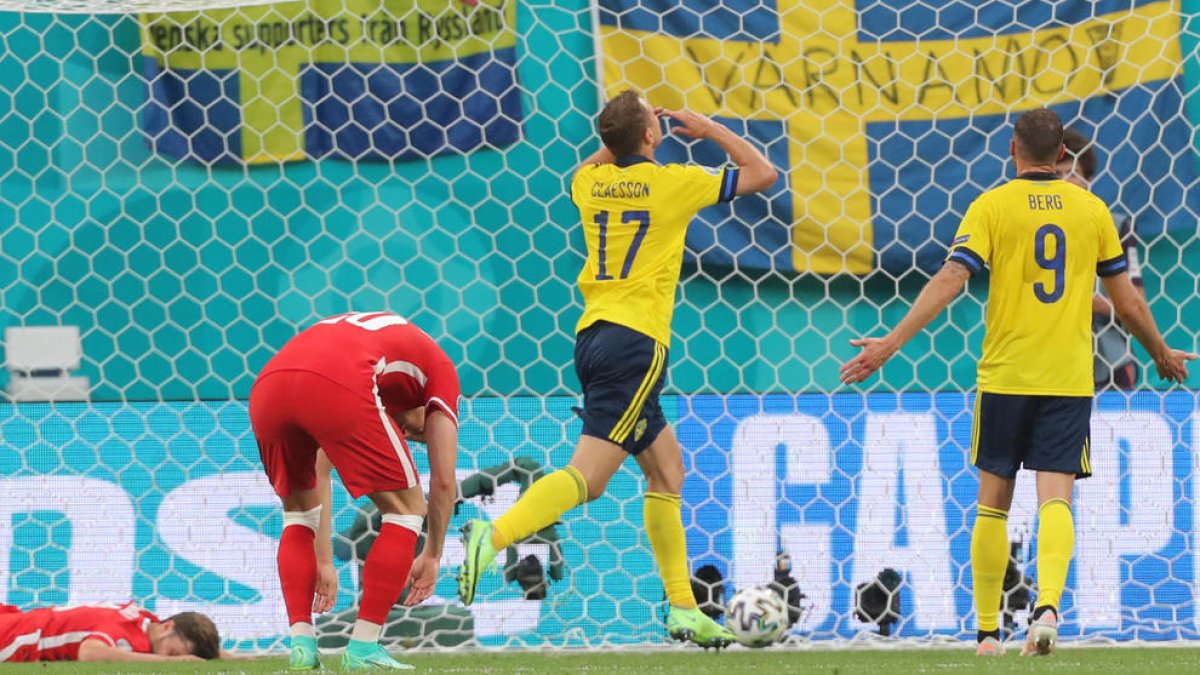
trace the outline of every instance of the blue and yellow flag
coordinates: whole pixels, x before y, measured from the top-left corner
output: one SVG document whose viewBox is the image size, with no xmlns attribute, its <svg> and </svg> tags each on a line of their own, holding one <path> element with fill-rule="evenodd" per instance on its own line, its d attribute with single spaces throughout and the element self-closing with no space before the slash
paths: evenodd
<svg viewBox="0 0 1200 675">
<path fill-rule="evenodd" d="M 757 140 L 784 175 L 768 199 L 737 199 L 732 214 L 715 208 L 701 214 L 713 227 L 693 227 L 688 246 L 700 262 L 746 268 L 865 274 L 880 269 L 893 274 L 938 268 L 961 215 L 975 196 L 1011 176 L 1008 147 L 1014 114 L 1047 104 L 1058 111 L 1066 123 L 1095 138 L 1103 166 L 1094 190 L 1117 209 L 1133 215 L 1139 233 L 1152 234 L 1168 228 L 1195 228 L 1197 165 L 1191 147 L 1192 129 L 1183 112 L 1179 12 L 1174 2 L 1139 0 L 1065 0 L 1060 2 L 855 0 L 600 0 L 600 35 L 604 87 L 610 95 L 630 86 L 646 92 L 654 105 L 689 108 L 712 116 Z M 662 159 L 723 163 L 725 155 L 710 144 L 698 144 L 691 155 L 684 145 L 666 145 Z"/>
<path fill-rule="evenodd" d="M 202 161 L 272 162 L 325 157 L 352 159 L 417 158 L 510 144 L 519 138 L 522 113 L 516 78 L 516 0 L 306 0 L 298 2 L 213 11 L 142 15 L 143 60 L 150 93 L 142 122 L 154 148 L 164 154 Z"/>
</svg>

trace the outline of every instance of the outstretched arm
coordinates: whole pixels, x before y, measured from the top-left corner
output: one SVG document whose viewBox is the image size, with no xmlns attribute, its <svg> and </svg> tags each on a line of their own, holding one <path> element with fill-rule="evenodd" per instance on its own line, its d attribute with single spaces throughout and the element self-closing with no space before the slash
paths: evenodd
<svg viewBox="0 0 1200 675">
<path fill-rule="evenodd" d="M 883 338 L 858 338 L 850 341 L 852 345 L 864 347 L 860 353 L 840 368 L 841 382 L 849 384 L 864 381 L 877 370 L 909 340 L 945 309 L 948 304 L 961 292 L 971 274 L 969 269 L 962 263 L 950 259 L 942 268 L 925 286 L 903 320 Z"/>
<path fill-rule="evenodd" d="M 1197 358 L 1197 354 L 1169 348 L 1160 332 L 1144 298 L 1135 287 L 1126 272 L 1115 275 L 1102 278 L 1108 295 L 1116 312 L 1122 323 L 1138 340 L 1154 360 L 1159 377 L 1169 381 L 1182 382 L 1188 378 L 1188 372 L 1186 362 Z"/>
<path fill-rule="evenodd" d="M 661 113 L 680 123 L 681 126 L 673 128 L 675 132 L 694 138 L 707 138 L 717 143 L 740 168 L 736 190 L 736 194 L 740 195 L 763 191 L 772 186 L 778 178 L 778 172 L 758 148 L 723 125 L 706 116 L 689 111 L 678 111 L 662 109 Z"/>
</svg>

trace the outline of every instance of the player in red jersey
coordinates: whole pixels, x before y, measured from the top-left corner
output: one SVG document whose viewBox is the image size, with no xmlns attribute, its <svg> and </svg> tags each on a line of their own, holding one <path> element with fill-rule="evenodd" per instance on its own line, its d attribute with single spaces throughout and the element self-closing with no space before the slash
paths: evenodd
<svg viewBox="0 0 1200 675">
<path fill-rule="evenodd" d="M 437 580 L 445 535 L 455 500 L 459 382 L 453 362 L 428 335 L 399 316 L 380 312 L 343 314 L 318 322 L 293 338 L 266 365 L 251 390 L 248 411 L 267 475 L 284 505 L 284 526 L 278 553 L 278 568 L 292 635 L 291 668 L 296 669 L 320 668 L 311 612 L 330 609 L 336 592 L 329 533 L 329 463 L 335 468 L 352 497 L 369 496 L 383 515 L 383 526 L 363 566 L 358 617 L 342 662 L 343 669 L 408 668 L 390 657 L 378 642 L 386 617 L 408 583 L 412 585 L 405 604 L 414 605 L 429 597 Z M 431 483 L 427 507 L 405 436 L 427 443 Z M 422 554 L 414 560 L 415 546 L 424 516 L 428 515 L 428 535 Z"/>
<path fill-rule="evenodd" d="M 41 608 L 23 611 L 14 606 L 0 604 L 0 662 L 73 661 L 154 661 L 215 659 L 221 656 L 218 630 L 207 616 L 193 612 L 180 613 L 164 621 L 131 602 L 123 604 L 100 604 Z"/>
</svg>

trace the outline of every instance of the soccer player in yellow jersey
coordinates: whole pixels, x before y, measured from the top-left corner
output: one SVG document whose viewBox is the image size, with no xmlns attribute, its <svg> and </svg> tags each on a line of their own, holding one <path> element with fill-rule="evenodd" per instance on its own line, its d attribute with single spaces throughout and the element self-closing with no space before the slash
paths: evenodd
<svg viewBox="0 0 1200 675">
<path fill-rule="evenodd" d="M 979 360 L 971 458 L 979 470 L 979 503 L 971 541 L 973 587 L 978 626 L 977 653 L 984 656 L 1004 653 L 997 617 L 1009 552 L 1006 521 L 1019 467 L 1035 471 L 1039 508 L 1037 569 L 1038 595 L 1022 654 L 1049 654 L 1057 643 L 1058 607 L 1075 543 L 1071 503 L 1074 481 L 1091 475 L 1089 441 L 1093 388 L 1092 293 L 1099 274 L 1120 318 L 1151 355 L 1161 378 L 1182 383 L 1188 376 L 1186 362 L 1197 356 L 1167 347 L 1144 300 L 1131 283 L 1115 225 L 1104 202 L 1087 191 L 1057 177 L 1054 165 L 1064 157 L 1063 128 L 1058 115 L 1047 108 L 1026 112 L 1016 120 L 1010 147 L 1018 178 L 982 194 L 970 206 L 953 241 L 945 266 L 925 286 L 905 318 L 886 337 L 851 340 L 863 350 L 840 369 L 843 383 L 862 382 L 958 296 L 970 275 L 991 268 L 983 354 Z"/>
<path fill-rule="evenodd" d="M 466 557 L 459 576 L 459 595 L 467 606 L 473 601 L 479 577 L 498 551 L 557 521 L 564 512 L 602 495 L 610 478 L 632 454 L 648 480 L 644 506 L 645 526 L 671 607 L 667 620 L 670 636 L 706 647 L 728 645 L 733 635 L 699 611 L 691 589 L 679 499 L 684 475 L 681 447 L 666 422 L 658 400 L 666 369 L 675 295 L 681 268 L 687 226 L 699 209 L 745 194 L 765 190 L 776 182 L 777 172 L 757 148 L 713 120 L 692 112 L 654 109 L 634 91 L 624 91 L 606 104 L 597 121 L 603 147 L 584 161 L 573 177 L 570 194 L 579 210 L 588 254 L 578 280 L 586 308 L 577 326 L 575 365 L 584 395 L 582 435 L 569 465 L 536 481 L 512 508 L 493 523 L 476 520 L 464 527 Z M 662 138 L 660 117 L 675 121 L 677 134 L 712 140 L 722 147 L 736 166 L 718 169 L 653 162 Z"/>
</svg>

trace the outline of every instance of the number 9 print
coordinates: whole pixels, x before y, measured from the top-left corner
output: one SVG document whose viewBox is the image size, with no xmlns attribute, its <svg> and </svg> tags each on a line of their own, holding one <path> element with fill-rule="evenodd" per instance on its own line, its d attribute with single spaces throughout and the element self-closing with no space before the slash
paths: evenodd
<svg viewBox="0 0 1200 675">
<path fill-rule="evenodd" d="M 1040 281 L 1033 284 L 1034 293 L 1038 300 L 1047 304 L 1055 303 L 1063 297 L 1065 290 L 1066 249 L 1065 233 L 1059 226 L 1052 224 L 1045 224 L 1035 233 L 1034 252 L 1035 263 L 1043 269 L 1054 273 L 1053 290 L 1047 290 L 1045 283 Z M 1048 256 L 1048 247 L 1047 240 L 1051 235 L 1054 239 L 1052 255 Z"/>
</svg>

